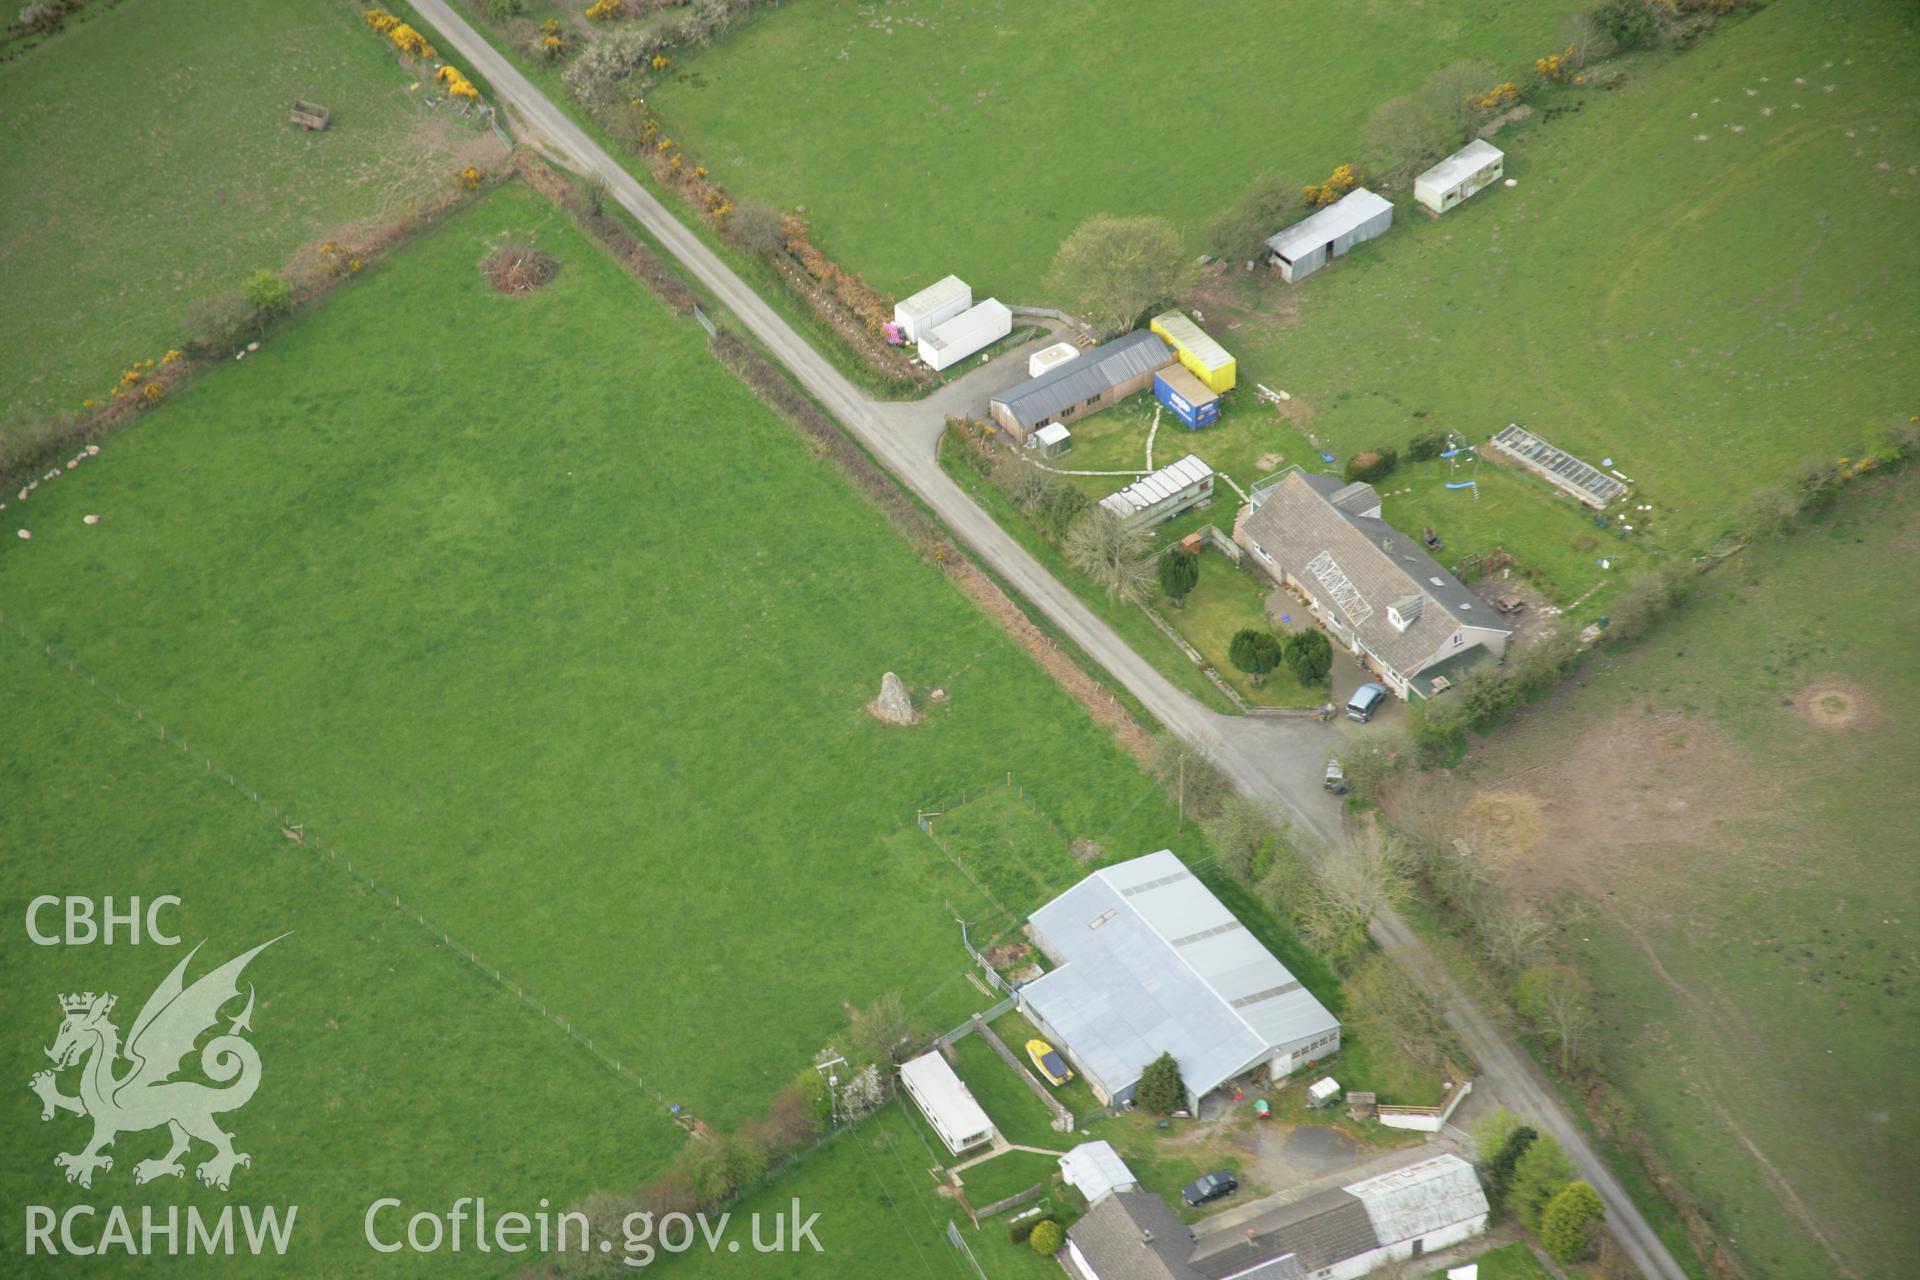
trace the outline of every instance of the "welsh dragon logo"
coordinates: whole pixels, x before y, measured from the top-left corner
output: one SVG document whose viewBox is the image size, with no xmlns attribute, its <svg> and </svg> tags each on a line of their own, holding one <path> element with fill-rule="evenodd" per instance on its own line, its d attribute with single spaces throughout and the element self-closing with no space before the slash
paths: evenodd
<svg viewBox="0 0 1920 1280">
<path fill-rule="evenodd" d="M 200 1071 L 221 1088 L 174 1078 L 202 1035 L 220 1021 L 220 1009 L 239 996 L 240 973 L 275 937 L 186 985 L 183 979 L 199 945 L 182 960 L 145 1002 L 122 1047 L 118 1029 L 109 1017 L 118 1001 L 112 994 L 84 992 L 61 997 L 63 1020 L 53 1046 L 45 1051 L 55 1067 L 34 1073 L 29 1087 L 41 1098 L 43 1122 L 62 1110 L 93 1119 L 95 1132 L 82 1150 L 53 1158 L 68 1180 L 90 1188 L 95 1170 L 112 1170 L 114 1160 L 103 1152 L 121 1134 L 167 1126 L 172 1143 L 163 1157 L 139 1161 L 133 1168 L 136 1183 L 185 1174 L 180 1160 L 195 1138 L 213 1147 L 213 1156 L 196 1167 L 200 1182 L 226 1190 L 235 1167 L 252 1164 L 249 1155 L 237 1151 L 214 1117 L 243 1107 L 256 1092 L 262 1071 L 257 1051 L 241 1034 L 249 1030 L 255 995 L 249 983 L 245 1008 L 199 1050 Z M 55 1074 L 82 1063 L 77 1097 L 60 1093 Z"/>
</svg>

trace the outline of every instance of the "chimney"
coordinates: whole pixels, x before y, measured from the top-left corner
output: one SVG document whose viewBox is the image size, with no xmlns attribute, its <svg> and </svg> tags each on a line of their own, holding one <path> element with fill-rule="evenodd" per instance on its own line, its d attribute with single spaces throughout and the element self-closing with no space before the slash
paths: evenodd
<svg viewBox="0 0 1920 1280">
<path fill-rule="evenodd" d="M 1151 1245 L 1154 1239 L 1152 1231 L 1147 1228 L 1142 1228 L 1141 1234 L 1142 1234 L 1143 1245 Z"/>
</svg>

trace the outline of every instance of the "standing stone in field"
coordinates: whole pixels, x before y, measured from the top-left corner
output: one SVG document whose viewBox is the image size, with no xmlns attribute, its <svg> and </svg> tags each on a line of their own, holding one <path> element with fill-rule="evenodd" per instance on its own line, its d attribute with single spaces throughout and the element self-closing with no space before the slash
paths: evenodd
<svg viewBox="0 0 1920 1280">
<path fill-rule="evenodd" d="M 879 694 L 869 706 L 871 713 L 885 723 L 900 725 L 910 725 L 918 722 L 920 718 L 903 683 L 895 672 L 885 672 Z"/>
</svg>

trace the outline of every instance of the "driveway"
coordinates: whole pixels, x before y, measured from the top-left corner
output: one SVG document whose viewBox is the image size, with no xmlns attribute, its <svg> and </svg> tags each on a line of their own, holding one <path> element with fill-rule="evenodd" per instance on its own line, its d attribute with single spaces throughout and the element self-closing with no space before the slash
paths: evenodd
<svg viewBox="0 0 1920 1280">
<path fill-rule="evenodd" d="M 991 361 L 979 386 L 963 378 L 924 402 L 888 403 L 872 401 L 842 375 L 609 155 L 442 0 L 414 0 L 418 14 L 441 34 L 442 42 L 489 82 L 499 96 L 578 170 L 605 179 L 611 195 L 781 362 L 902 484 L 921 498 L 988 565 L 1126 688 L 1158 722 L 1205 751 L 1242 792 L 1280 802 L 1306 827 L 1330 841 L 1341 835 L 1341 808 L 1319 785 L 1329 728 L 1317 721 L 1224 716 L 1208 710 L 1179 690 L 1115 634 L 940 470 L 933 450 L 950 406 L 985 400 L 996 378 L 1024 376 L 1024 359 Z M 1642 1271 L 1665 1280 L 1684 1280 L 1684 1274 L 1581 1134 L 1574 1121 L 1514 1041 L 1482 1015 L 1445 976 L 1447 1010 L 1491 1087 L 1560 1138 L 1582 1173 L 1602 1194 L 1615 1231 Z M 1393 950 L 1419 951 L 1419 944 L 1398 916 L 1384 915 L 1374 924 L 1374 936 Z"/>
</svg>

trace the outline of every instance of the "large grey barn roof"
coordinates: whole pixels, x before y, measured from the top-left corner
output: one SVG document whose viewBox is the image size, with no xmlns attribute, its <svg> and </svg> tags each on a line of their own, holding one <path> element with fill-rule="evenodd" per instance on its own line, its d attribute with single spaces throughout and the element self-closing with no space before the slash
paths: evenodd
<svg viewBox="0 0 1920 1280">
<path fill-rule="evenodd" d="M 1023 429 L 1043 419 L 1054 417 L 1063 409 L 1103 393 L 1126 380 L 1164 367 L 1176 358 L 1170 346 L 1149 330 L 1138 330 L 1115 339 L 992 397 L 994 402 L 1005 406 Z"/>
<path fill-rule="evenodd" d="M 1171 1051 L 1195 1095 L 1205 1095 L 1270 1050 L 1335 1030 L 1339 1023 L 1170 851 L 1164 850 L 1099 870 L 1034 913 L 1030 921 L 1064 963 L 1021 989 L 1021 995 L 1104 1085 L 1117 1093 L 1135 1082 L 1148 1061 Z"/>
<path fill-rule="evenodd" d="M 1468 588 L 1429 556 L 1417 538 L 1400 531 L 1382 519 L 1357 513 L 1375 504 L 1337 477 L 1294 471 L 1258 496 L 1259 505 L 1243 524 L 1244 535 L 1278 558 L 1295 579 L 1320 578 L 1315 594 L 1323 598 L 1333 596 L 1368 648 L 1408 678 L 1418 674 L 1422 663 L 1435 656 L 1458 625 L 1510 633 L 1511 629 Z M 1412 596 L 1430 604 L 1403 633 L 1388 621 L 1387 610 Z"/>
</svg>

